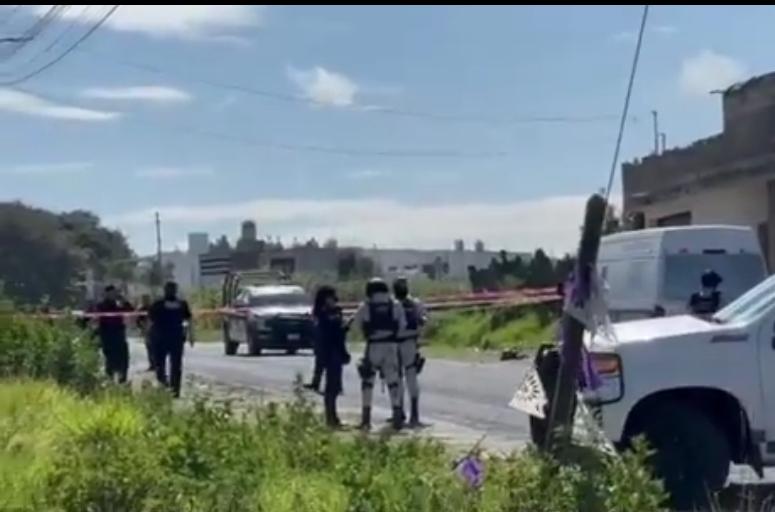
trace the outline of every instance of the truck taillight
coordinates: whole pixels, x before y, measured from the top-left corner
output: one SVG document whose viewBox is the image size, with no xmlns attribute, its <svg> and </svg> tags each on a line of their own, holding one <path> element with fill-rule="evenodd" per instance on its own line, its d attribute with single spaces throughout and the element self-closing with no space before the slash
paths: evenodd
<svg viewBox="0 0 775 512">
<path fill-rule="evenodd" d="M 583 390 L 582 393 L 586 402 L 592 404 L 600 405 L 612 403 L 621 399 L 624 391 L 623 374 L 623 370 L 620 357 L 614 353 L 592 353 L 590 356 L 590 362 L 592 367 L 598 378 L 595 386 L 590 386 Z"/>
<path fill-rule="evenodd" d="M 593 353 L 591 356 L 592 365 L 595 371 L 601 376 L 613 376 L 621 374 L 621 361 L 618 355 L 607 353 Z"/>
</svg>

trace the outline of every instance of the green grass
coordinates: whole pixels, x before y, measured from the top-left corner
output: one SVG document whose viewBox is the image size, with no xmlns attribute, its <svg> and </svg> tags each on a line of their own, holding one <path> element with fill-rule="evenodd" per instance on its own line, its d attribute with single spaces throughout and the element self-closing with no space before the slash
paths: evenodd
<svg viewBox="0 0 775 512">
<path fill-rule="evenodd" d="M 442 313 L 432 318 L 425 331 L 424 339 L 429 349 L 444 347 L 449 349 L 487 351 L 500 351 L 505 349 L 532 350 L 542 343 L 552 342 L 556 336 L 556 316 L 548 306 L 526 306 L 491 310 L 482 310 Z"/>
<path fill-rule="evenodd" d="M 486 480 L 480 489 L 470 489 L 452 470 L 453 457 L 444 445 L 430 439 L 333 433 L 324 427 L 316 411 L 299 390 L 295 401 L 234 411 L 231 404 L 198 398 L 176 405 L 166 392 L 146 388 L 134 394 L 129 388 L 106 385 L 99 376 L 98 349 L 71 326 L 6 317 L 0 326 L 0 510 L 19 512 L 166 512 L 176 510 L 188 512 L 431 512 L 451 510 L 466 512 L 602 512 L 632 510 L 657 511 L 664 495 L 644 469 L 645 451 L 615 459 L 599 455 L 592 466 L 587 462 L 561 467 L 554 461 L 528 450 L 486 459 Z"/>
<path fill-rule="evenodd" d="M 397 440 L 386 436 L 334 435 L 323 426 L 309 404 L 302 399 L 286 405 L 266 405 L 239 415 L 229 405 L 197 400 L 192 407 L 173 407 L 169 398 L 151 389 L 132 396 L 127 390 L 108 389 L 83 397 L 50 383 L 16 380 L 0 382 L 0 510 L 79 512 L 247 511 L 330 512 L 429 512 L 455 510 L 466 512 L 506 512 L 517 511 L 558 512 L 657 511 L 662 498 L 660 487 L 641 469 L 645 453 L 620 459 L 597 456 L 593 462 L 563 467 L 529 450 L 486 460 L 486 479 L 481 489 L 470 489 L 452 472 L 452 457 L 440 443 L 418 438 Z"/>
</svg>

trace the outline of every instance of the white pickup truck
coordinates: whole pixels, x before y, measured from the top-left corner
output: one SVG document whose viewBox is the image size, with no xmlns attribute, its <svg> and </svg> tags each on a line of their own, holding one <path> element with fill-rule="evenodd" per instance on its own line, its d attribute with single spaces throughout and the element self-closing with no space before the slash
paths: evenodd
<svg viewBox="0 0 775 512">
<path fill-rule="evenodd" d="M 594 391 L 584 391 L 583 396 L 586 403 L 595 409 L 605 435 L 618 447 L 625 448 L 635 436 L 643 434 L 656 451 L 654 462 L 657 474 L 663 479 L 677 506 L 690 508 L 705 502 L 709 492 L 722 488 L 727 480 L 731 462 L 751 465 L 760 475 L 763 467 L 775 465 L 775 277 L 770 277 L 706 320 L 686 315 L 618 323 L 613 325 L 616 341 L 598 338 L 586 344 L 594 365 L 604 384 Z"/>
</svg>

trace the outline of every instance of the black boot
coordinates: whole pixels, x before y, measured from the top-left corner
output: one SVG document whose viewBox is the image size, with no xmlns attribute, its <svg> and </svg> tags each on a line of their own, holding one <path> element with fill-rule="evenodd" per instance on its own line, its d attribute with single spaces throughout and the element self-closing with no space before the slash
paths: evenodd
<svg viewBox="0 0 775 512">
<path fill-rule="evenodd" d="M 412 398 L 410 408 L 410 417 L 409 426 L 412 428 L 416 428 L 421 426 L 419 415 L 419 398 Z"/>
<path fill-rule="evenodd" d="M 336 397 L 334 396 L 326 395 L 324 398 L 325 416 L 325 420 L 328 427 L 333 428 L 338 428 L 340 425 L 336 410 Z"/>
<path fill-rule="evenodd" d="M 367 431 L 371 429 L 371 407 L 364 406 L 362 409 L 362 418 L 361 423 L 359 428 L 362 430 Z"/>
<path fill-rule="evenodd" d="M 395 407 L 393 410 L 392 425 L 395 430 L 401 430 L 404 425 L 404 414 L 403 409 L 399 407 Z"/>
</svg>

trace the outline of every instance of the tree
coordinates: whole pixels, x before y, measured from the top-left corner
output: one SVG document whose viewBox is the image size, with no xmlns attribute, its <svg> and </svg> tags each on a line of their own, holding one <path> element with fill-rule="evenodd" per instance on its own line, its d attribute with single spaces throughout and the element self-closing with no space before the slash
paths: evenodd
<svg viewBox="0 0 775 512">
<path fill-rule="evenodd" d="M 227 253 L 231 251 L 231 246 L 228 239 L 225 235 L 221 235 L 214 244 L 211 244 L 210 248 L 212 252 L 223 253 Z"/>
<path fill-rule="evenodd" d="M 555 281 L 558 283 L 563 283 L 568 277 L 573 270 L 575 266 L 575 258 L 570 255 L 571 254 L 566 254 L 563 258 L 555 262 Z"/>
<path fill-rule="evenodd" d="M 76 300 L 79 294 L 79 283 L 86 277 L 87 269 L 98 279 L 107 279 L 122 276 L 128 280 L 134 268 L 133 254 L 122 234 L 101 226 L 99 218 L 92 213 L 80 210 L 61 214 L 27 206 L 19 202 L 9 203 L 0 203 L 0 247 L 8 249 L 0 251 L 0 280 L 3 284 L 4 293 L 17 303 L 35 304 L 47 297 L 52 306 L 66 305 Z"/>
<path fill-rule="evenodd" d="M 136 264 L 133 251 L 129 247 L 125 238 L 119 231 L 113 230 L 100 226 L 100 221 L 98 217 L 90 212 L 82 210 L 63 213 L 58 216 L 61 228 L 68 236 L 72 237 L 72 241 L 83 253 L 89 266 L 94 273 L 94 277 L 98 280 L 116 280 L 126 283 L 132 278 Z"/>
<path fill-rule="evenodd" d="M 543 250 L 539 248 L 535 252 L 528 266 L 528 271 L 525 284 L 530 287 L 546 287 L 556 284 L 555 277 L 555 271 L 553 263 Z"/>
</svg>

